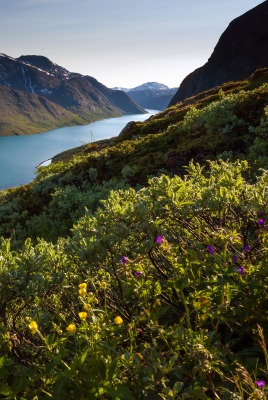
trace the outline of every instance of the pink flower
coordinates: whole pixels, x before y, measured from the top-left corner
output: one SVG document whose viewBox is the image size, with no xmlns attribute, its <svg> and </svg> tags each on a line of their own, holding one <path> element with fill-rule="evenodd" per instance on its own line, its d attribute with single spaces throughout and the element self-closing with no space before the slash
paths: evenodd
<svg viewBox="0 0 268 400">
<path fill-rule="evenodd" d="M 250 246 L 248 245 L 246 245 L 243 249 L 244 252 L 250 251 Z"/>
<path fill-rule="evenodd" d="M 127 264 L 127 260 L 126 256 L 123 255 L 121 258 L 122 265 L 123 263 L 124 265 Z"/>
<path fill-rule="evenodd" d="M 263 380 L 256 380 L 255 384 L 256 382 L 256 384 L 259 388 L 263 388 L 265 385 L 265 381 Z"/>
<path fill-rule="evenodd" d="M 157 236 L 156 240 L 156 244 L 157 243 L 161 244 L 163 241 L 163 236 L 159 236 L 161 235 Z"/>
<path fill-rule="evenodd" d="M 214 249 L 212 245 L 209 245 L 207 248 L 210 254 L 213 254 L 215 250 Z"/>
<path fill-rule="evenodd" d="M 240 275 L 244 275 L 245 274 L 245 270 L 244 267 L 240 266 L 236 268 L 236 270 Z"/>
</svg>

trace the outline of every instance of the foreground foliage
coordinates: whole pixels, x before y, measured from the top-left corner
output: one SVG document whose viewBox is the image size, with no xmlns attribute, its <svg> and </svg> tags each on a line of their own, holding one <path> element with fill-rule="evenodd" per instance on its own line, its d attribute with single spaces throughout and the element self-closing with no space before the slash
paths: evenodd
<svg viewBox="0 0 268 400">
<path fill-rule="evenodd" d="M 231 163 L 215 160 L 205 169 L 198 164 L 189 164 L 185 177 L 161 175 L 150 179 L 147 187 L 137 190 L 129 188 L 112 192 L 94 214 L 86 213 L 75 225 L 69 238 L 59 240 L 54 244 L 41 240 L 34 245 L 29 238 L 21 249 L 13 250 L 9 240 L 2 238 L 0 260 L 0 352 L 0 396 L 9 399 L 175 399 L 265 399 L 267 395 L 268 356 L 266 347 L 268 323 L 267 273 L 268 263 L 268 211 L 267 206 L 268 172 L 263 169 L 252 183 L 252 170 L 246 161 Z"/>
</svg>

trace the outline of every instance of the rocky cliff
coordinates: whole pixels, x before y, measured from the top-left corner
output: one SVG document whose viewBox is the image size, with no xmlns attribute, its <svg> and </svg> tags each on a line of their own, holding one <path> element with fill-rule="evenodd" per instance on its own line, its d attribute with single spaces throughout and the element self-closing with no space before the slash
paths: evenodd
<svg viewBox="0 0 268 400">
<path fill-rule="evenodd" d="M 264 2 L 232 21 L 221 36 L 211 56 L 205 65 L 197 69 L 188 75 L 182 82 L 177 92 L 169 104 L 173 105 L 189 97 L 217 86 L 228 81 L 235 81 L 246 78 L 258 68 L 264 67 L 268 66 L 268 0 Z"/>
</svg>

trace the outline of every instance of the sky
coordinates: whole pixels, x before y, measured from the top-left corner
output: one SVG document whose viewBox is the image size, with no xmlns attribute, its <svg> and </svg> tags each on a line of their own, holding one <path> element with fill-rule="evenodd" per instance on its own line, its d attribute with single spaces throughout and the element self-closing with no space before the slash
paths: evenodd
<svg viewBox="0 0 268 400">
<path fill-rule="evenodd" d="M 16 58 L 22 55 L 36 54 L 46 56 L 52 61 L 70 71 L 92 76 L 108 87 L 121 87 L 132 88 L 147 82 L 159 82 L 171 87 L 178 87 L 185 76 L 205 63 L 209 58 L 221 35 L 231 21 L 262 2 L 258 0 L 63 0 L 0 0 L 0 52 Z"/>
</svg>

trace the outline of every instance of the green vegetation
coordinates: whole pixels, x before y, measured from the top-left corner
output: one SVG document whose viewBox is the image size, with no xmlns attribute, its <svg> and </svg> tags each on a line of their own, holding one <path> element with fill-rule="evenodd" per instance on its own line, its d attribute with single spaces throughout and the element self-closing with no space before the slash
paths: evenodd
<svg viewBox="0 0 268 400">
<path fill-rule="evenodd" d="M 37 95 L 24 93 L 25 92 L 13 89 L 0 85 L 0 105 L 1 113 L 0 136 L 7 136 L 29 134 L 37 133 L 58 127 L 85 124 L 89 122 L 62 107 L 44 98 Z"/>
<path fill-rule="evenodd" d="M 268 166 L 267 151 L 268 97 L 267 70 L 261 70 L 247 81 L 227 84 L 172 107 L 142 123 L 135 123 L 122 136 L 74 149 L 56 157 L 57 161 L 48 167 L 40 167 L 35 180 L 29 185 L 0 192 L 1 245 L 0 250 L 0 396 L 7 399 L 142 399 L 188 399 L 255 400 L 267 398 L 268 367 L 267 339 L 268 319 L 267 269 L 268 265 Z"/>
</svg>

